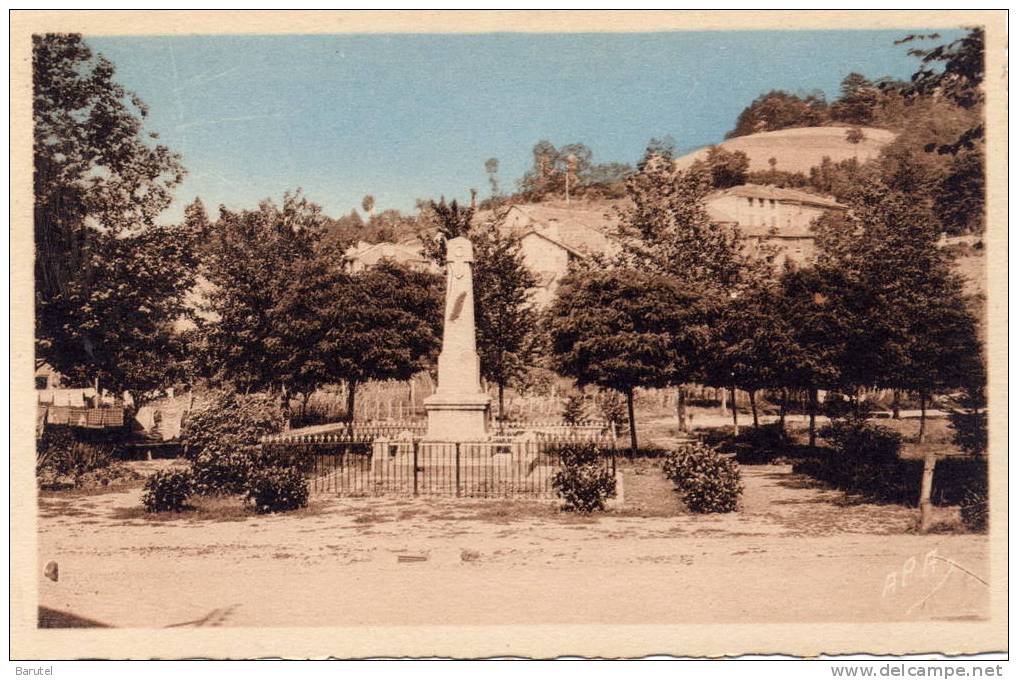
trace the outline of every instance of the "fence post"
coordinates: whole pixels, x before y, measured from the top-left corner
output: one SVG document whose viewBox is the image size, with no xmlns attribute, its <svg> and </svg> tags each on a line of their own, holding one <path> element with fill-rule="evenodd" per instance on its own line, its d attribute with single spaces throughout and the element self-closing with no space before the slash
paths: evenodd
<svg viewBox="0 0 1018 680">
<path fill-rule="evenodd" d="M 413 495 L 418 497 L 418 457 L 419 441 L 415 439 L 412 446 L 413 456 Z"/>
<path fill-rule="evenodd" d="M 925 457 L 922 477 L 919 503 L 920 509 L 920 531 L 926 532 L 932 524 L 932 488 L 934 473 L 936 462 L 936 455 L 932 452 L 928 452 Z"/>
<path fill-rule="evenodd" d="M 455 473 L 456 495 L 458 498 L 461 494 L 460 487 L 460 442 L 455 442 Z"/>
</svg>

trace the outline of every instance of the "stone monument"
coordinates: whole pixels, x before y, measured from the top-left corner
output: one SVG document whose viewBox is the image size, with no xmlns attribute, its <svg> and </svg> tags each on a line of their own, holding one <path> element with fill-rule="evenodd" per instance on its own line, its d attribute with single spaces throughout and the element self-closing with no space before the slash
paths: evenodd
<svg viewBox="0 0 1018 680">
<path fill-rule="evenodd" d="M 488 435 L 488 417 L 491 398 L 482 391 L 480 381 L 480 362 L 476 347 L 474 298 L 472 281 L 473 251 L 471 242 L 466 237 L 458 237 L 447 241 L 447 286 L 442 348 L 438 361 L 438 385 L 435 393 L 423 401 L 428 416 L 427 441 L 454 441 L 485 440 Z"/>
</svg>

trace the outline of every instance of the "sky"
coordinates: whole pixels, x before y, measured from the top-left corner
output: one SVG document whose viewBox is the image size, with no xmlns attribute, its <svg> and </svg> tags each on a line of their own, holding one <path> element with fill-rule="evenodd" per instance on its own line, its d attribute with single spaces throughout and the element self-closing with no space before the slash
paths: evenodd
<svg viewBox="0 0 1018 680">
<path fill-rule="evenodd" d="M 722 141 L 741 110 L 759 95 L 775 88 L 799 93 L 818 89 L 834 100 L 841 79 L 850 72 L 906 79 L 916 70 L 917 60 L 893 42 L 906 31 L 803 31 L 799 30 L 601 34 L 494 34 L 85 37 L 88 44 L 115 63 L 118 82 L 137 93 L 150 108 L 147 129 L 159 133 L 160 141 L 181 154 L 188 173 L 163 221 L 176 221 L 196 195 L 212 210 L 221 203 L 232 209 L 254 208 L 265 197 L 281 202 L 284 191 L 300 188 L 329 215 L 339 216 L 359 207 L 363 195 L 374 195 L 377 209 L 412 210 L 416 198 L 466 198 L 471 187 L 487 196 L 486 159 L 496 157 L 502 189 L 512 190 L 531 162 L 531 147 L 544 138 L 556 145 L 579 142 L 593 149 L 595 162 L 637 162 L 651 137 L 672 136 L 683 151 Z"/>
</svg>

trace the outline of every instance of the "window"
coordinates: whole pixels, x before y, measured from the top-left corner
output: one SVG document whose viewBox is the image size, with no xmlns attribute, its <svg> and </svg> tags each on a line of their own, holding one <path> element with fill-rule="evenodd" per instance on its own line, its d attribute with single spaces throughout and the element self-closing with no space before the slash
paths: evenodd
<svg viewBox="0 0 1018 680">
<path fill-rule="evenodd" d="M 754 198 L 750 197 L 748 198 L 747 199 L 750 207 L 754 206 L 753 205 L 753 199 Z"/>
<path fill-rule="evenodd" d="M 773 199 L 769 199 L 770 208 L 773 210 L 776 206 L 776 201 Z"/>
<path fill-rule="evenodd" d="M 48 389 L 48 376 L 35 376 L 35 388 L 38 390 L 43 390 Z"/>
</svg>

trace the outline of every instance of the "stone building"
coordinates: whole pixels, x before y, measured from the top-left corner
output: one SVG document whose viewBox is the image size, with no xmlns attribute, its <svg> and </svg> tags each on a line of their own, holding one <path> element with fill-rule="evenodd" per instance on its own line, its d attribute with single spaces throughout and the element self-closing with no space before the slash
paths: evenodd
<svg viewBox="0 0 1018 680">
<path fill-rule="evenodd" d="M 706 208 L 712 219 L 722 224 L 737 225 L 749 251 L 757 252 L 766 245 L 778 251 L 777 262 L 781 265 L 786 259 L 802 264 L 815 258 L 815 239 L 811 229 L 813 221 L 829 211 L 845 211 L 846 207 L 827 197 L 796 190 L 763 185 L 743 184 L 713 193 L 706 199 Z"/>
</svg>

